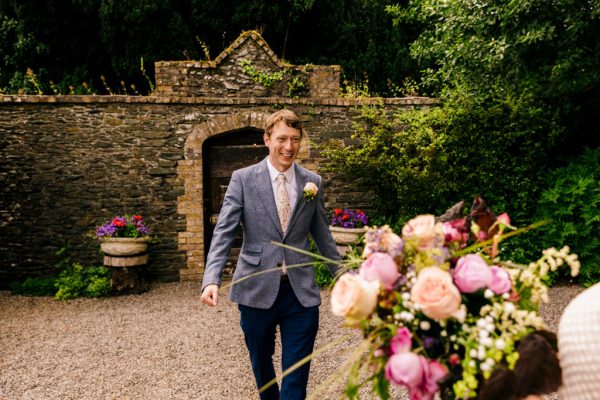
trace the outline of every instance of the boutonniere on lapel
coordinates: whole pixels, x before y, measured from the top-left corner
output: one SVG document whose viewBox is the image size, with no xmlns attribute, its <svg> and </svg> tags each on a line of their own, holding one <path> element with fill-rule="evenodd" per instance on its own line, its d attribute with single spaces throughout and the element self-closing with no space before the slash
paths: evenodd
<svg viewBox="0 0 600 400">
<path fill-rule="evenodd" d="M 307 182 L 303 189 L 303 196 L 309 201 L 313 200 L 316 196 L 318 191 L 318 187 L 313 183 L 311 182 Z"/>
</svg>

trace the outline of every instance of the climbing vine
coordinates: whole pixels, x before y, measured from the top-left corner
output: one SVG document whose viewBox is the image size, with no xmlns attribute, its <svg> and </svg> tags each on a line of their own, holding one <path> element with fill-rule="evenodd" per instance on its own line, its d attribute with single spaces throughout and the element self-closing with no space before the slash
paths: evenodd
<svg viewBox="0 0 600 400">
<path fill-rule="evenodd" d="M 282 80 L 286 71 L 284 70 L 276 72 L 269 73 L 259 70 L 253 65 L 251 61 L 244 59 L 240 60 L 240 64 L 244 73 L 250 77 L 254 82 L 258 83 L 267 88 L 271 87 Z"/>
<path fill-rule="evenodd" d="M 288 96 L 292 98 L 298 97 L 299 93 L 307 87 L 302 78 L 296 74 L 307 74 L 306 68 L 297 71 L 290 68 L 284 68 L 283 70 L 269 73 L 258 69 L 254 66 L 250 60 L 242 59 L 239 63 L 242 68 L 242 71 L 247 75 L 255 82 L 267 88 L 271 87 L 277 83 L 281 82 L 286 74 L 290 74 L 297 75 L 292 77 L 287 81 L 288 91 Z"/>
</svg>

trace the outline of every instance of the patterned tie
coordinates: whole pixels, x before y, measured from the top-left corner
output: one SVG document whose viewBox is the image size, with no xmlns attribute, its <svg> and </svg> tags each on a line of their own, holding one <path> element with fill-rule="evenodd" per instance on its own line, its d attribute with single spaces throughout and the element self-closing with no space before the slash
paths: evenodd
<svg viewBox="0 0 600 400">
<path fill-rule="evenodd" d="M 286 178 L 284 174 L 280 173 L 277 178 L 278 182 L 277 199 L 277 205 L 278 213 L 283 233 L 287 229 L 291 214 L 291 210 L 288 193 L 286 187 Z"/>
</svg>

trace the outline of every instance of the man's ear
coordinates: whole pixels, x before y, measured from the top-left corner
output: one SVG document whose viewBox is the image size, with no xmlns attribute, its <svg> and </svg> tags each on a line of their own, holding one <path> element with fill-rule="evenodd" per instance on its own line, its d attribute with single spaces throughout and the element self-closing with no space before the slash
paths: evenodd
<svg viewBox="0 0 600 400">
<path fill-rule="evenodd" d="M 264 132 L 263 137 L 264 144 L 268 146 L 269 137 L 266 132 L 265 134 Z"/>
</svg>

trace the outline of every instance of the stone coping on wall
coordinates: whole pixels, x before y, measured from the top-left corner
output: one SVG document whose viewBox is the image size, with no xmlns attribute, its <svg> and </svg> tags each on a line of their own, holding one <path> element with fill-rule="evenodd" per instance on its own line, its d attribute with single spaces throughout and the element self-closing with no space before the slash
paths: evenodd
<svg viewBox="0 0 600 400">
<path fill-rule="evenodd" d="M 99 103 L 121 103 L 154 104 L 197 104 L 254 105 L 293 104 L 323 106 L 346 106 L 377 105 L 422 106 L 439 104 L 439 99 L 424 97 L 378 98 L 300 98 L 278 97 L 244 98 L 225 98 L 170 96 L 139 96 L 117 95 L 5 95 L 0 95 L 0 103 L 44 103 L 48 104 L 61 103 L 78 103 L 82 104 Z"/>
</svg>

